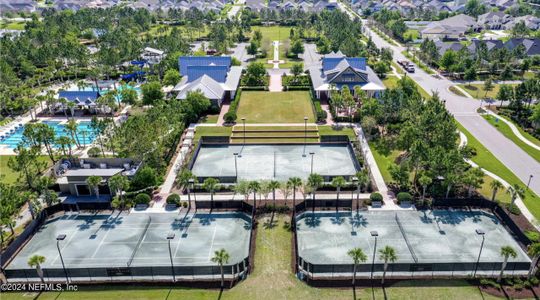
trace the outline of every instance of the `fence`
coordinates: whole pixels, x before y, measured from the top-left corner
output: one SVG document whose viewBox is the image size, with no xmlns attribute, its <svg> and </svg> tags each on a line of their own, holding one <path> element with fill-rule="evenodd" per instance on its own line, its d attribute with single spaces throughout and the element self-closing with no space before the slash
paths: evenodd
<svg viewBox="0 0 540 300">
<path fill-rule="evenodd" d="M 71 282 L 92 282 L 115 281 L 133 281 L 137 280 L 146 281 L 154 281 L 159 282 L 172 280 L 173 276 L 171 265 L 165 266 L 144 266 L 116 267 L 78 268 L 72 268 L 68 267 L 65 271 L 61 268 L 43 268 L 45 282 L 50 282 L 65 281 L 66 273 Z M 174 266 L 174 275 L 179 280 L 217 280 L 221 278 L 220 266 Z M 9 282 L 37 281 L 40 278 L 35 269 L 4 270 Z M 249 267 L 249 258 L 247 257 L 237 263 L 223 266 L 225 277 L 228 279 L 242 277 Z"/>
</svg>

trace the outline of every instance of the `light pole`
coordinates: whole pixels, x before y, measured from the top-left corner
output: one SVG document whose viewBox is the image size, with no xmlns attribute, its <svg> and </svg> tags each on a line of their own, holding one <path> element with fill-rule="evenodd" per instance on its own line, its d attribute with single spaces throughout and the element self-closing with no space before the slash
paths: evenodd
<svg viewBox="0 0 540 300">
<path fill-rule="evenodd" d="M 527 189 L 528 191 L 529 187 L 531 181 L 534 176 L 531 174 L 529 177 L 529 179 L 527 185 Z"/>
<path fill-rule="evenodd" d="M 305 127 L 304 130 L 304 148 L 303 155 L 301 156 L 306 157 L 306 153 L 305 153 L 307 141 L 307 122 L 308 118 L 306 115 L 304 118 Z"/>
<path fill-rule="evenodd" d="M 235 179 L 237 184 L 238 182 L 238 176 L 237 161 L 238 153 L 234 152 L 236 153 L 233 153 L 234 157 L 235 169 Z"/>
<path fill-rule="evenodd" d="M 354 186 L 358 186 L 358 178 L 355 176 L 353 176 L 351 180 L 352 180 L 353 186 L 353 188 L 351 192 L 351 210 L 353 206 L 354 196 Z M 358 200 L 358 197 L 357 196 L 356 208 L 357 212 L 359 208 Z"/>
<path fill-rule="evenodd" d="M 375 256 L 376 254 L 377 242 L 378 232 L 376 231 L 372 231 L 370 232 L 371 236 L 375 238 L 375 242 L 374 246 L 372 262 L 371 271 L 370 279 L 373 279 L 374 267 Z"/>
<path fill-rule="evenodd" d="M 172 274 L 173 278 L 173 282 L 175 282 L 175 274 L 173 261 L 172 257 L 171 246 L 171 239 L 172 241 L 175 237 L 175 234 L 171 232 L 170 234 L 169 232 L 166 238 L 168 241 L 168 248 L 170 257 L 171 267 Z"/>
<path fill-rule="evenodd" d="M 474 279 L 476 276 L 477 271 L 479 264 L 480 259 L 484 244 L 485 238 L 485 233 L 484 231 L 480 229 L 476 229 L 476 234 L 482 236 L 482 240 L 481 245 L 479 252 L 479 253 L 476 264 L 473 276 Z"/>
<path fill-rule="evenodd" d="M 193 184 L 194 185 L 195 180 L 192 178 L 191 177 L 188 181 L 187 189 L 188 197 L 188 205 L 190 210 L 191 208 L 191 200 L 190 191 L 191 193 L 190 188 Z"/>
<path fill-rule="evenodd" d="M 314 156 L 315 153 L 313 152 L 308 153 L 311 155 L 311 163 L 310 174 L 313 174 L 313 170 Z"/>
<path fill-rule="evenodd" d="M 64 241 L 66 237 L 66 234 L 60 234 L 56 237 L 57 243 L 57 247 L 58 251 L 61 261 L 62 265 L 66 278 L 66 284 L 69 284 L 69 280 L 67 272 L 61 252 L 59 245 L 59 244 L 60 241 Z"/>
</svg>

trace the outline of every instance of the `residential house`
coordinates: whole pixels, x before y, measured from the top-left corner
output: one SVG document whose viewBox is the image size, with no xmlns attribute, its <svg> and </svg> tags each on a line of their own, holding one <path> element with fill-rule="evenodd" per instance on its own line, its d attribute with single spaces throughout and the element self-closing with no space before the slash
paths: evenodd
<svg viewBox="0 0 540 300">
<path fill-rule="evenodd" d="M 36 2 L 31 0 L 0 0 L 0 13 L 9 12 L 35 12 L 36 10 Z"/>
<path fill-rule="evenodd" d="M 344 86 L 348 86 L 352 93 L 354 90 L 354 86 L 360 86 L 370 97 L 378 97 L 385 88 L 383 84 L 379 78 L 367 64 L 366 58 L 358 57 L 347 57 L 340 52 L 332 52 L 323 56 L 321 62 L 321 66 L 310 67 L 309 72 L 317 98 L 322 99 L 326 99 L 330 97 L 330 91 L 333 89 L 340 89 Z"/>
<path fill-rule="evenodd" d="M 505 24 L 504 29 L 509 30 L 511 30 L 517 23 L 522 22 L 531 30 L 540 30 L 540 18 L 531 15 L 528 15 L 524 16 L 512 18 L 508 23 Z"/>
<path fill-rule="evenodd" d="M 250 10 L 253 11 L 259 11 L 263 9 L 267 8 L 265 1 L 261 0 L 246 0 L 245 4 L 245 8 Z"/>
<path fill-rule="evenodd" d="M 128 158 L 86 158 L 78 160 L 63 160 L 58 162 L 53 168 L 57 183 L 62 194 L 72 195 L 68 198 L 69 204 L 74 204 L 78 202 L 107 202 L 115 193 L 115 191 L 111 191 L 108 185 L 108 179 L 118 174 L 132 178 L 141 167 L 141 162 Z M 94 190 L 90 187 L 86 181 L 91 176 L 101 176 L 102 182 L 98 187 L 100 197 L 96 199 Z"/>
<path fill-rule="evenodd" d="M 498 40 L 474 40 L 470 45 L 466 47 L 468 51 L 471 55 L 475 54 L 480 48 L 482 43 L 486 46 L 486 50 L 489 52 L 505 47 L 509 51 L 513 51 L 518 47 L 522 47 L 525 56 L 529 56 L 540 55 L 540 38 L 512 38 L 505 42 Z M 441 57 L 446 51 L 450 50 L 459 51 L 465 47 L 463 44 L 455 42 L 456 43 L 444 43 L 440 41 L 435 42 L 440 55 Z"/>
<path fill-rule="evenodd" d="M 439 39 L 458 39 L 464 36 L 466 32 L 471 31 L 477 30 L 478 28 L 475 18 L 462 14 L 461 14 L 439 21 L 435 21 L 428 24 L 425 29 L 420 32 L 423 39 L 427 38 L 432 40 Z"/>
<path fill-rule="evenodd" d="M 434 11 L 438 13 L 439 12 L 445 11 L 448 12 L 452 12 L 452 10 L 449 5 L 445 2 L 438 0 L 433 0 L 429 2 L 422 5 L 422 9 L 423 8 L 427 10 L 431 10 Z"/>
<path fill-rule="evenodd" d="M 495 30 L 504 29 L 506 24 L 512 20 L 511 16 L 502 12 L 489 12 L 478 16 L 478 25 L 483 28 L 489 30 Z"/>
<path fill-rule="evenodd" d="M 518 47 L 522 47 L 525 55 L 527 56 L 531 56 L 540 55 L 540 38 L 513 38 L 509 40 L 504 44 L 504 47 L 510 51 L 512 51 Z"/>
<path fill-rule="evenodd" d="M 141 56 L 144 60 L 145 60 L 150 64 L 158 64 L 165 56 L 165 55 L 164 51 L 157 49 L 149 47 L 145 47 Z"/>
<path fill-rule="evenodd" d="M 239 84 L 242 71 L 242 66 L 232 66 L 232 58 L 229 56 L 183 56 L 179 58 L 179 64 L 180 74 L 183 76 L 181 80 L 172 91 L 178 92 L 177 99 L 186 99 L 189 92 L 195 91 L 199 91 L 212 101 L 213 105 L 221 106 L 223 102 L 234 98 Z"/>
</svg>

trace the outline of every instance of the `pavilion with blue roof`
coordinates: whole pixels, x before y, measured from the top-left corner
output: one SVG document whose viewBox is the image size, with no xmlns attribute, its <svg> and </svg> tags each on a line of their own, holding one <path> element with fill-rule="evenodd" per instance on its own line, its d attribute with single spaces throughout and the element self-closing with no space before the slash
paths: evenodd
<svg viewBox="0 0 540 300">
<path fill-rule="evenodd" d="M 182 78 L 172 91 L 178 92 L 177 99 L 186 99 L 189 92 L 198 91 L 202 92 L 205 96 L 211 100 L 214 105 L 220 106 L 225 101 L 234 98 L 239 84 L 242 71 L 242 67 L 238 66 L 232 66 L 232 58 L 229 56 L 183 56 L 179 58 L 179 68 Z"/>
<path fill-rule="evenodd" d="M 63 98 L 70 102 L 73 102 L 78 108 L 85 107 L 95 107 L 97 99 L 102 95 L 97 91 L 78 91 L 60 90 L 58 96 L 59 99 Z"/>
<path fill-rule="evenodd" d="M 329 99 L 330 89 L 340 89 L 344 86 L 348 86 L 352 93 L 354 91 L 354 87 L 359 86 L 365 91 L 368 96 L 373 97 L 379 97 L 382 92 L 385 88 L 382 82 L 367 64 L 366 58 L 360 57 L 347 57 L 340 51 L 324 55 L 321 61 L 321 65 L 310 68 L 309 72 L 317 98 L 322 99 Z"/>
</svg>

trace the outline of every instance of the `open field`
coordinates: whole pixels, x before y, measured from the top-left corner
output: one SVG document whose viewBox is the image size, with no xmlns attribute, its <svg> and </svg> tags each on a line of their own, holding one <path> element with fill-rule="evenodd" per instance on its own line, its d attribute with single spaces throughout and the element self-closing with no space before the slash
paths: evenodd
<svg viewBox="0 0 540 300">
<path fill-rule="evenodd" d="M 505 166 L 460 124 L 456 122 L 459 130 L 463 132 L 467 136 L 468 144 L 476 149 L 477 155 L 471 158 L 471 160 L 483 168 L 497 175 L 512 185 L 515 184 L 525 187 L 524 183 Z M 536 218 L 540 218 L 540 197 L 530 190 L 526 190 L 524 199 L 523 200 L 528 209 Z"/>
<path fill-rule="evenodd" d="M 301 62 L 302 60 L 297 58 L 291 59 L 286 57 L 285 48 L 284 50 L 283 43 L 289 40 L 291 27 L 287 26 L 252 26 L 252 35 L 256 30 L 260 30 L 263 37 L 263 41 L 267 38 L 270 42 L 275 41 L 280 41 L 281 45 L 279 47 L 279 59 L 285 61 L 285 64 L 280 64 L 280 68 L 290 68 L 294 62 Z M 271 45 L 266 58 L 257 59 L 258 62 L 263 62 L 267 68 L 271 68 L 274 66 L 272 64 L 268 64 L 267 61 L 273 59 L 273 46 Z"/>
<path fill-rule="evenodd" d="M 458 86 L 463 89 L 473 97 L 477 99 L 490 98 L 496 98 L 496 97 L 501 85 L 499 84 L 493 84 L 493 88 L 491 91 L 485 92 L 483 84 L 459 84 Z M 510 84 L 511 86 L 515 86 L 515 84 Z"/>
<path fill-rule="evenodd" d="M 298 280 L 291 271 L 291 233 L 288 229 L 290 225 L 290 218 L 279 214 L 271 224 L 268 216 L 259 221 L 255 257 L 255 266 L 252 274 L 245 280 L 230 290 L 226 290 L 220 295 L 219 290 L 206 290 L 186 288 L 174 288 L 130 285 L 122 286 L 79 286 L 79 292 L 49 292 L 40 294 L 34 293 L 6 293 L 2 294 L 2 300 L 29 299 L 56 299 L 61 300 L 78 299 L 129 299 L 133 300 L 146 299 L 245 299 L 270 300 L 279 299 L 353 299 L 353 293 L 352 289 L 313 288 Z M 357 288 L 356 293 L 357 299 L 474 299 L 499 299 L 483 293 L 475 286 L 470 285 L 464 280 L 437 280 L 433 281 L 409 281 L 396 284 L 383 290 L 379 288 Z"/>
<path fill-rule="evenodd" d="M 539 162 L 540 162 L 540 151 L 532 147 L 524 142 L 515 135 L 509 125 L 501 121 L 496 121 L 496 117 L 489 115 L 484 115 L 483 118 L 485 119 L 506 137 L 511 140 L 519 147 L 526 152 L 526 153 Z"/>
<path fill-rule="evenodd" d="M 277 92 L 249 91 L 244 91 L 241 96 L 237 114 L 239 121 L 242 117 L 246 117 L 246 123 L 304 123 L 304 116 L 308 116 L 308 123 L 313 123 L 315 119 L 309 92 L 303 91 Z"/>
</svg>

